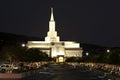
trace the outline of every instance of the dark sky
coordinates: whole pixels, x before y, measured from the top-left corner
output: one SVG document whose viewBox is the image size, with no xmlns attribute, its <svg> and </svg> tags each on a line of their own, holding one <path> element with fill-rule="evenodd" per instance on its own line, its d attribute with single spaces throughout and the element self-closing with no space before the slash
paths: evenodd
<svg viewBox="0 0 120 80">
<path fill-rule="evenodd" d="M 85 43 L 89 43 L 107 46 L 115 46 L 120 47 L 120 6 L 119 4 L 120 2 L 117 2 L 117 0 L 0 0 L 0 32 L 5 32 L 19 34 L 31 36 L 36 36 L 42 38 L 44 38 L 47 34 L 48 28 L 48 24 L 50 17 L 50 7 L 53 7 L 54 9 L 54 13 L 56 24 L 56 29 L 58 33 L 58 34 L 61 38 L 61 40 L 70 40 Z"/>
</svg>

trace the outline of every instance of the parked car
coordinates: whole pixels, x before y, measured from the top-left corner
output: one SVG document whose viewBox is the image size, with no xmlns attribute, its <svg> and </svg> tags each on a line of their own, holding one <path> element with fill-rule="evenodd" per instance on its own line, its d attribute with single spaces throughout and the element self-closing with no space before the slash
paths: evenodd
<svg viewBox="0 0 120 80">
<path fill-rule="evenodd" d="M 12 66 L 9 64 L 2 64 L 0 67 L 0 71 L 7 71 L 12 69 Z"/>
<path fill-rule="evenodd" d="M 18 67 L 14 65 L 8 64 L 4 63 L 6 64 L 2 64 L 0 67 L 0 71 L 7 71 L 11 70 L 18 69 Z"/>
</svg>

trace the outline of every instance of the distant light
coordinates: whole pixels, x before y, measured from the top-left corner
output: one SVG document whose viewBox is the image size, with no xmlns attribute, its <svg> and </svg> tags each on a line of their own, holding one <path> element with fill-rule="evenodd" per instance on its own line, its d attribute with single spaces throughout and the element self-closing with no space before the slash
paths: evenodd
<svg viewBox="0 0 120 80">
<path fill-rule="evenodd" d="M 108 49 L 107 52 L 108 53 L 111 51 Z"/>
<path fill-rule="evenodd" d="M 87 56 L 90 54 L 87 52 L 86 55 Z"/>
<path fill-rule="evenodd" d="M 22 47 L 25 47 L 25 44 L 22 44 Z"/>
</svg>

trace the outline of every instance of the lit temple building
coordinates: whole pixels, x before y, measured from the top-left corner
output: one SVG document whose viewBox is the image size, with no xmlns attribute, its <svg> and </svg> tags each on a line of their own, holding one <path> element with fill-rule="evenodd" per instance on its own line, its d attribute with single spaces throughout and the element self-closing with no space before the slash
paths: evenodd
<svg viewBox="0 0 120 80">
<path fill-rule="evenodd" d="M 72 41 L 60 41 L 60 37 L 58 36 L 57 35 L 57 31 L 55 29 L 55 22 L 53 14 L 53 8 L 51 8 L 51 17 L 49 23 L 49 30 L 46 37 L 45 36 L 45 41 L 28 41 L 27 46 L 29 48 L 37 48 L 41 50 L 43 52 L 47 53 L 49 57 L 55 58 L 57 62 L 61 62 L 65 61 L 66 58 L 71 57 L 82 57 L 82 53 L 83 51 L 81 47 L 80 49 L 80 44 Z"/>
</svg>

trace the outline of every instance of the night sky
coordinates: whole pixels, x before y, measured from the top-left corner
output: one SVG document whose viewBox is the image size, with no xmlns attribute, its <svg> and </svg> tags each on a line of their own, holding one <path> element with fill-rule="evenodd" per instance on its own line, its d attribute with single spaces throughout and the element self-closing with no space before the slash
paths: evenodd
<svg viewBox="0 0 120 80">
<path fill-rule="evenodd" d="M 47 34 L 48 28 L 48 24 L 50 17 L 50 7 L 53 7 L 54 9 L 54 15 L 56 23 L 56 29 L 58 33 L 58 37 L 59 35 L 61 38 L 61 40 L 70 40 L 84 43 L 99 44 L 97 45 L 109 46 L 120 47 L 120 2 L 117 2 L 117 0 L 0 0 L 0 32 L 4 32 L 18 34 L 30 36 L 36 36 L 34 37 L 44 38 Z"/>
</svg>

